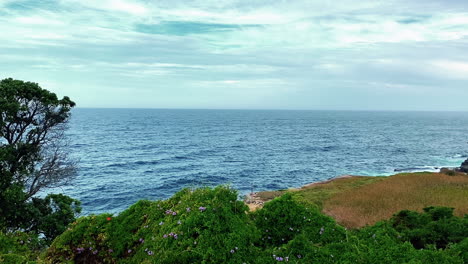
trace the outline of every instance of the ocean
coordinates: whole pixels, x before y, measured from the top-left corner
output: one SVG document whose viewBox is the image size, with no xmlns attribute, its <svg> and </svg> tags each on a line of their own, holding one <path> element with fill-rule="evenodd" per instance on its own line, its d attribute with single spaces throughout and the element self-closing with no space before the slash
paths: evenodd
<svg viewBox="0 0 468 264">
<path fill-rule="evenodd" d="M 74 109 L 67 133 L 70 144 L 70 155 L 78 160 L 79 173 L 71 184 L 51 191 L 64 193 L 82 201 L 83 214 L 118 213 L 140 199 L 165 199 L 184 187 L 214 186 L 227 183 L 239 191 L 240 195 L 255 191 L 283 189 L 325 180 L 344 174 L 359 175 L 390 175 L 400 171 L 434 171 L 443 166 L 459 166 L 468 155 L 468 112 L 412 112 L 326 111 L 242 110 L 175 110 L 153 109 L 83 109 Z"/>
</svg>

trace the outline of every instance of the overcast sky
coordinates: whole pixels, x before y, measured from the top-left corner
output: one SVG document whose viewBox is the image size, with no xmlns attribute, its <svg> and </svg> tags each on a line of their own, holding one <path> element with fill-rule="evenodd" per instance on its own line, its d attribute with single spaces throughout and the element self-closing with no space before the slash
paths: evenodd
<svg viewBox="0 0 468 264">
<path fill-rule="evenodd" d="M 139 0 L 37 0 L 19 1 L 0 0 L 0 78 L 9 77 L 36 82 L 61 96 L 68 95 L 81 107 L 197 108 L 276 109 L 424 110 L 468 110 L 468 0 L 463 0 L 336 0 L 332 1 L 320 0 L 252 0 L 238 1 L 216 0 Z"/>
</svg>

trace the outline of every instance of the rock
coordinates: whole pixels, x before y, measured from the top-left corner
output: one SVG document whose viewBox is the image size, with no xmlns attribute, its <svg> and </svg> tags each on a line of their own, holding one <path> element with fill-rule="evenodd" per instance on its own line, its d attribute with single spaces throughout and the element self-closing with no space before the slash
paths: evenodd
<svg viewBox="0 0 468 264">
<path fill-rule="evenodd" d="M 466 159 L 461 165 L 459 170 L 462 172 L 468 173 L 468 159 Z"/>
<path fill-rule="evenodd" d="M 452 168 L 442 167 L 439 172 L 441 173 L 448 174 L 451 172 L 459 171 L 458 170 L 458 168 Z"/>
</svg>

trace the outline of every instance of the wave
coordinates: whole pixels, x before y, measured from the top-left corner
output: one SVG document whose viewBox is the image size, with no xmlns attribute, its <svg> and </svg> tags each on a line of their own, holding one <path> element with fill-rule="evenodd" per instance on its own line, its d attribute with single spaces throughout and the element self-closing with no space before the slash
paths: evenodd
<svg viewBox="0 0 468 264">
<path fill-rule="evenodd" d="M 440 167 L 434 166 L 421 166 L 423 167 L 418 167 L 402 168 L 398 168 L 394 169 L 394 172 L 414 172 L 431 171 L 437 171 L 441 168 Z"/>
<path fill-rule="evenodd" d="M 299 151 L 312 152 L 327 152 L 339 149 L 339 147 L 335 145 L 329 145 L 327 146 L 304 146 L 299 148 Z"/>
<path fill-rule="evenodd" d="M 105 167 L 112 168 L 125 168 L 137 165 L 137 166 L 150 165 L 155 165 L 159 163 L 160 163 L 161 160 L 151 160 L 147 161 L 143 160 L 138 160 L 140 161 L 124 162 L 112 163 L 105 166 Z"/>
</svg>

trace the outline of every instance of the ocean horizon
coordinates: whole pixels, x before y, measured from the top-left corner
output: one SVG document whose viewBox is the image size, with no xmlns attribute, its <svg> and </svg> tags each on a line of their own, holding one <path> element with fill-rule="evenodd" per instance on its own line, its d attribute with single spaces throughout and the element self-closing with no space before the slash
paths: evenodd
<svg viewBox="0 0 468 264">
<path fill-rule="evenodd" d="M 60 191 L 82 201 L 83 214 L 95 214 L 105 212 L 118 213 L 140 199 L 165 199 L 184 187 L 214 186 L 221 184 L 229 184 L 243 195 L 253 191 L 285 189 L 330 179 L 342 175 L 386 176 L 399 172 L 436 171 L 441 167 L 456 167 L 467 157 L 468 151 L 468 117 L 467 112 L 339 110 L 188 109 L 76 108 L 73 112 L 67 133 L 71 155 L 78 160 L 78 175 L 71 184 L 48 192 Z"/>
</svg>

